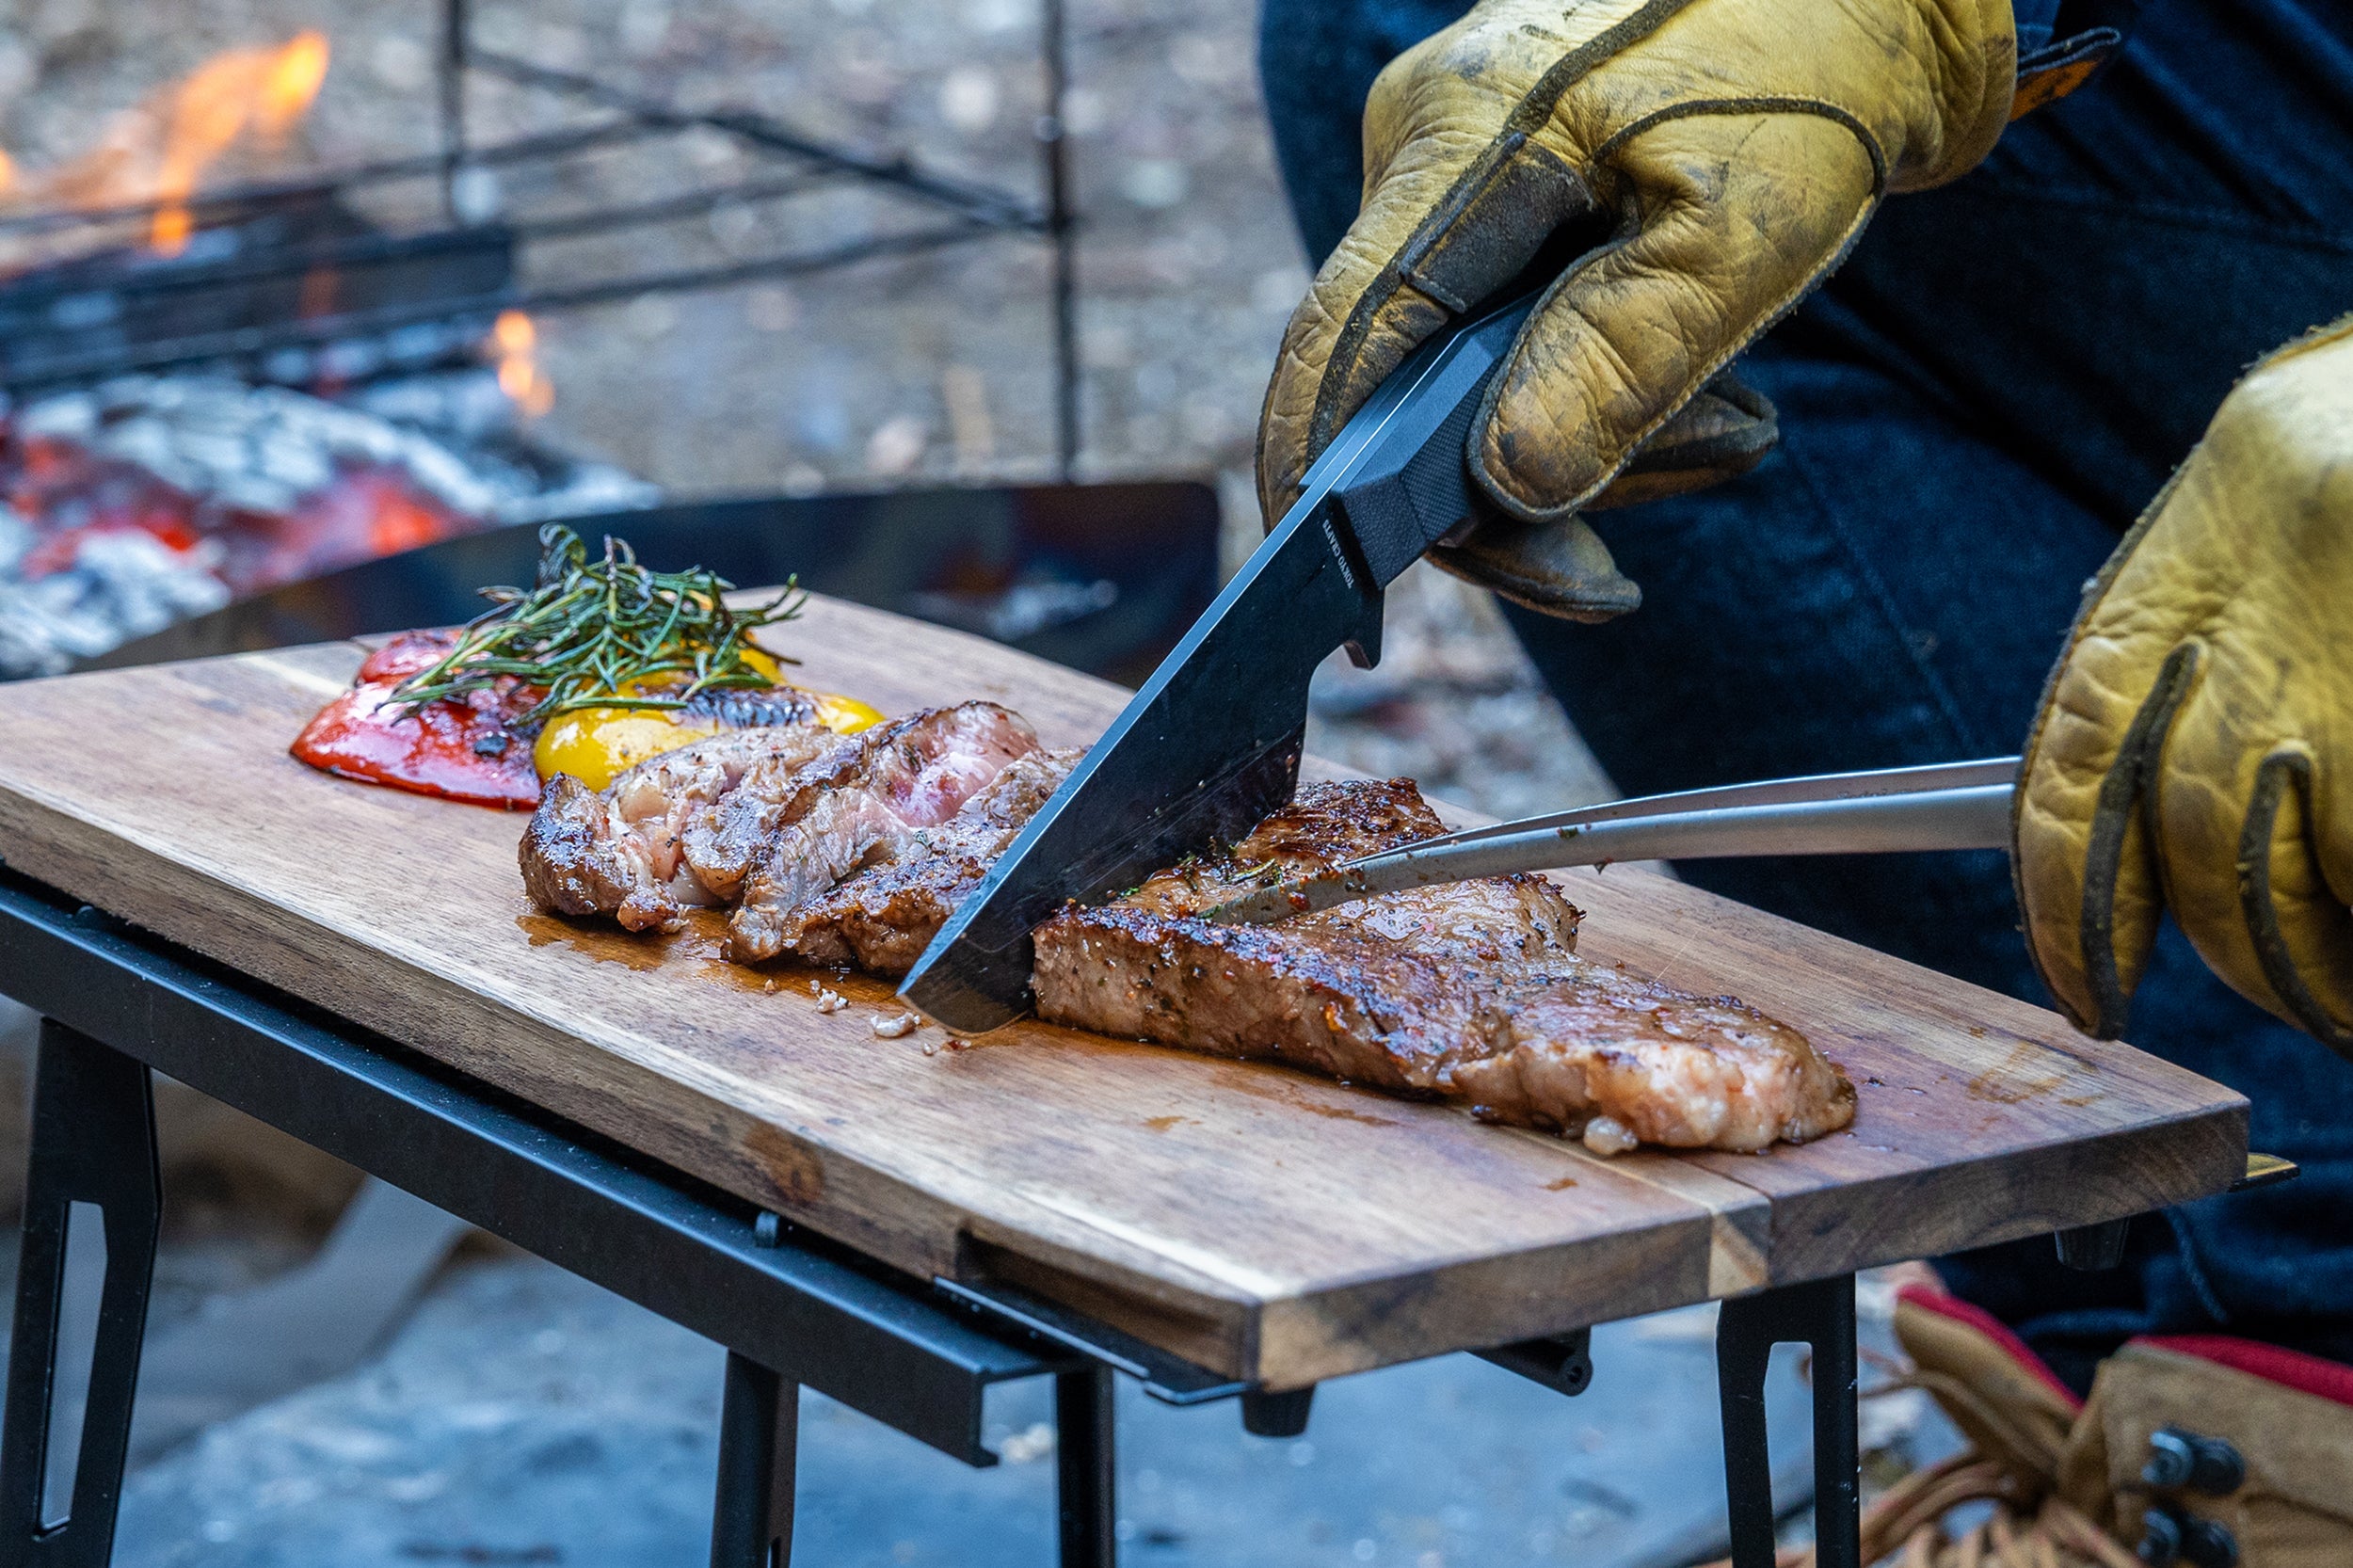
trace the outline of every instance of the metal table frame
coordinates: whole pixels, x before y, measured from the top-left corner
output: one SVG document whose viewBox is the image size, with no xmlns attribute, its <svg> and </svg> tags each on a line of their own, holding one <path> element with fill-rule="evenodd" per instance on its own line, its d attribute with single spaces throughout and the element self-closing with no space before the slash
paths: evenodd
<svg viewBox="0 0 2353 1568">
<path fill-rule="evenodd" d="M 1049 1303 L 896 1272 L 332 1016 L 159 940 L 22 876 L 0 870 L 0 988 L 42 1015 L 12 1345 L 0 1432 L 0 1567 L 98 1568 L 109 1560 L 124 1466 L 161 1203 L 150 1073 L 158 1070 L 726 1346 L 727 1353 L 712 1550 L 712 1568 L 784 1568 L 791 1554 L 797 1390 L 804 1384 L 976 1466 L 997 1462 L 980 1440 L 984 1389 L 1010 1378 L 1055 1377 L 1060 1561 L 1066 1568 L 1109 1568 L 1115 1556 L 1113 1370 L 1172 1404 L 1238 1397 L 1249 1430 L 1280 1438 L 1305 1430 L 1312 1392 L 1248 1389 Z M 1854 1298 L 1851 1274 L 1725 1302 L 1717 1336 L 1735 1568 L 1771 1568 L 1775 1547 L 1762 1385 L 1771 1344 L 1797 1339 L 1814 1347 L 1815 1462 L 1821 1568 L 1858 1568 Z M 103 1221 L 104 1265 L 86 1360 L 61 1379 L 70 1233 Z M 1570 1395 L 1591 1381 L 1584 1331 L 1481 1352 L 1488 1360 Z M 74 1383 L 87 1384 L 78 1413 L 61 1406 Z"/>
</svg>

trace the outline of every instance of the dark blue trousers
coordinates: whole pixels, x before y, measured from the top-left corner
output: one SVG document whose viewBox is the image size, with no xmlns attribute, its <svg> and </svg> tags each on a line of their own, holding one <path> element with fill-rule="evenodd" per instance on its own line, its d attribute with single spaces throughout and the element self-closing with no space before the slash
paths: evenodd
<svg viewBox="0 0 2353 1568">
<path fill-rule="evenodd" d="M 1711 491 L 1592 519 L 1647 597 L 1635 616 L 1597 628 L 1513 613 L 1519 637 L 1619 787 L 1641 794 L 1773 775 L 1961 759 L 2017 750 L 2084 584 L 2188 448 L 2244 364 L 2305 328 L 2353 309 L 2353 17 L 2294 0 L 2156 0 L 2120 63 L 2091 88 L 2013 126 L 1986 166 L 1951 187 L 1891 200 L 1842 273 L 1743 360 L 1743 374 L 1779 405 L 1784 444 L 1751 475 Z M 2042 1239 L 1939 1260 L 1954 1288 L 2009 1320 L 2079 1388 L 2098 1359 L 2133 1333 L 2214 1331 L 2256 1336 L 2353 1361 L 2353 1064 L 2235 997 L 2170 929 L 2135 1005 L 2128 1039 L 2249 1095 L 2254 1146 L 2301 1162 L 2297 1183 L 2190 1205 L 2138 1223 L 2126 1268 L 2099 1275 L 2060 1271 Z M 2012 995 L 2046 1000 L 2025 956 L 2004 856 L 1984 855 L 1692 863 L 1679 869 L 1692 882 Z M 1261 64 L 1284 170 L 1311 255 L 1325 255 L 1354 214 L 1363 97 L 1381 63 L 1465 8 L 1448 0 L 1268 0 Z"/>
</svg>

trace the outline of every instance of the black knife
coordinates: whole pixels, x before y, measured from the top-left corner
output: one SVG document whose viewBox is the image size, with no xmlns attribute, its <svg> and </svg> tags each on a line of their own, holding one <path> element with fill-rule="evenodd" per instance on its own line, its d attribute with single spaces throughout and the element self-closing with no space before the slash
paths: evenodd
<svg viewBox="0 0 2353 1568">
<path fill-rule="evenodd" d="M 1191 849 L 1240 838 L 1295 790 L 1312 672 L 1334 648 L 1345 646 L 1361 667 L 1379 658 L 1385 588 L 1433 545 L 1472 520 L 1480 503 L 1467 462 L 1468 435 L 1482 394 L 1535 303 L 1533 293 L 1449 328 L 1422 345 L 1391 374 L 1305 473 L 1302 496 L 930 944 L 899 993 L 939 1024 L 971 1032 L 995 1028 L 1026 1011 L 1032 966 L 1032 930 L 1069 901 L 1093 905 L 1129 889 Z"/>
</svg>

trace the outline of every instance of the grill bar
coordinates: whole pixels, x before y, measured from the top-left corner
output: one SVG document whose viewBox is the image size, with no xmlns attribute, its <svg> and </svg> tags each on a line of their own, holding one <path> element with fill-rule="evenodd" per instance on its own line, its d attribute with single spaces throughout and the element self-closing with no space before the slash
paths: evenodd
<svg viewBox="0 0 2353 1568">
<path fill-rule="evenodd" d="M 549 312 L 611 303 L 648 294 L 684 292 L 820 272 L 871 260 L 922 253 L 985 237 L 995 232 L 986 226 L 959 218 L 935 227 L 737 263 L 656 273 L 560 287 L 512 289 L 492 294 L 415 300 L 358 312 L 193 334 L 119 350 L 59 357 L 5 378 L 11 391 L 32 391 L 115 375 L 190 364 L 255 358 L 284 348 L 316 346 L 428 323 L 488 318 L 507 310 Z"/>
<path fill-rule="evenodd" d="M 0 315 L 15 352 L 0 356 L 0 388 L 17 393 L 195 363 L 255 361 L 268 355 L 446 322 L 446 347 L 456 349 L 465 328 L 503 310 L 561 311 L 634 297 L 798 276 L 1007 234 L 1047 243 L 1057 472 L 1069 480 L 1080 447 L 1075 264 L 1076 218 L 1059 110 L 1068 79 L 1062 3 L 1045 0 L 1038 49 L 1049 106 L 1037 124 L 1042 191 L 1039 199 L 924 168 L 911 159 L 834 143 L 747 108 L 686 109 L 594 77 L 482 48 L 471 39 L 468 0 L 442 0 L 437 105 L 440 148 L 294 179 L 249 182 L 173 203 L 157 199 L 85 211 L 56 209 L 0 216 L 0 235 L 91 235 L 93 267 L 63 262 L 0 284 Z M 531 280 L 487 292 L 478 269 L 398 269 L 448 255 L 582 238 L 692 218 L 735 202 L 781 201 L 847 181 L 916 203 L 945 220 L 891 232 L 822 239 L 762 257 L 585 280 Z M 468 173 L 541 164 L 701 128 L 722 132 L 754 152 L 799 165 L 788 173 L 594 209 L 487 221 L 465 212 Z M 263 219 L 282 208 L 344 211 L 339 199 L 355 190 L 418 178 L 438 180 L 445 223 L 420 232 L 267 236 Z M 614 120 L 475 147 L 468 129 L 467 82 L 473 72 L 615 113 Z M 132 264 L 120 231 L 169 205 L 185 205 L 201 232 L 235 227 L 243 253 Z M 365 309 L 312 310 L 310 281 L 332 271 L 377 269 Z M 235 290 L 273 301 L 272 280 L 303 280 L 301 308 L 259 324 Z M 201 296 L 223 290 L 225 308 L 207 308 Z M 164 298 L 192 300 L 190 310 L 157 307 Z M 404 357 L 388 344 L 386 364 Z"/>
</svg>

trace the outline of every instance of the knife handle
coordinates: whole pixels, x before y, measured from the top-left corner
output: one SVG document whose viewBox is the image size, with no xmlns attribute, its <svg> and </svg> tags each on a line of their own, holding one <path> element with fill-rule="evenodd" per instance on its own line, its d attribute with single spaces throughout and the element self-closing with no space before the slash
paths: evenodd
<svg viewBox="0 0 2353 1568">
<path fill-rule="evenodd" d="M 1357 560 L 1377 588 L 1393 582 L 1424 552 L 1489 505 L 1468 467 L 1468 439 L 1487 387 L 1500 368 L 1538 296 L 1531 291 L 1492 311 L 1449 328 L 1417 348 L 1380 387 L 1348 426 L 1365 433 L 1331 484 L 1330 496 L 1354 544 Z"/>
</svg>

